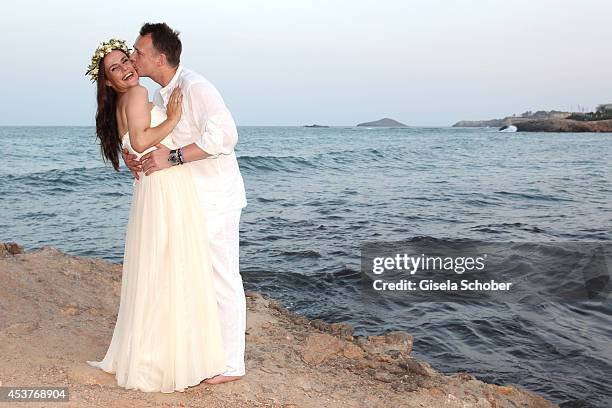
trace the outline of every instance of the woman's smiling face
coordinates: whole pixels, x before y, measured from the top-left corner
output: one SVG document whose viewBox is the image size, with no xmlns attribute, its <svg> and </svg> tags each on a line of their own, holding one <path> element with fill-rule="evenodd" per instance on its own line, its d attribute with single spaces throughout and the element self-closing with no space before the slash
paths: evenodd
<svg viewBox="0 0 612 408">
<path fill-rule="evenodd" d="M 137 72 L 128 55 L 120 50 L 113 50 L 104 57 L 103 62 L 106 79 L 106 85 L 111 87 L 118 92 L 124 92 L 129 88 L 138 85 L 139 81 L 139 77 Z"/>
</svg>

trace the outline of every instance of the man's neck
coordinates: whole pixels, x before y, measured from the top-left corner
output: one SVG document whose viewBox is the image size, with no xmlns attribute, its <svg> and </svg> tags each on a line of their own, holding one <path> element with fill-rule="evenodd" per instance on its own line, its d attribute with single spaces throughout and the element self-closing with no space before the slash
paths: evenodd
<svg viewBox="0 0 612 408">
<path fill-rule="evenodd" d="M 155 77 L 151 76 L 151 80 L 152 79 L 162 87 L 164 87 L 168 85 L 176 73 L 177 69 L 178 71 L 178 66 L 176 67 L 171 67 L 165 68 L 157 75 Z"/>
</svg>

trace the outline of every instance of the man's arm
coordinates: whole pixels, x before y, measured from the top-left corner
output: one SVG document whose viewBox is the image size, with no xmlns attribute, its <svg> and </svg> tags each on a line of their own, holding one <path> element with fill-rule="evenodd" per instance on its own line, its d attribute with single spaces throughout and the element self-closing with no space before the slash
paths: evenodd
<svg viewBox="0 0 612 408">
<path fill-rule="evenodd" d="M 190 110 L 193 119 L 200 136 L 194 144 L 186 146 L 183 150 L 184 156 L 186 152 L 196 160 L 203 158 L 225 154 L 231 154 L 238 140 L 238 136 L 235 123 L 221 96 L 215 88 L 207 86 L 205 83 L 196 83 L 190 87 L 188 94 Z M 204 154 L 195 151 L 195 147 L 199 148 Z M 190 147 L 187 151 L 184 149 Z"/>
<path fill-rule="evenodd" d="M 185 93 L 185 97 L 188 101 L 189 113 L 199 133 L 199 138 L 196 142 L 181 148 L 183 163 L 216 157 L 221 154 L 231 154 L 238 140 L 236 125 L 220 94 L 213 88 L 208 87 L 205 83 L 195 83 Z M 155 171 L 167 168 L 172 165 L 168 160 L 170 151 L 162 145 L 157 145 L 157 149 L 143 156 L 142 160 L 144 173 L 148 175 Z"/>
</svg>

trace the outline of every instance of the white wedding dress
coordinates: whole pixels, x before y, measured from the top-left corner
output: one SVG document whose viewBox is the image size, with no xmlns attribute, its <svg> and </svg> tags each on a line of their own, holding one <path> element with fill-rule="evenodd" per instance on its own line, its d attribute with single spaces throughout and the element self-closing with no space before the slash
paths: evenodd
<svg viewBox="0 0 612 408">
<path fill-rule="evenodd" d="M 202 380 L 225 372 L 225 359 L 209 254 L 205 222 L 189 166 L 179 165 L 145 176 L 141 172 L 139 181 L 135 181 L 126 235 L 120 304 L 116 323 L 109 347 L 102 361 L 86 361 L 91 365 L 110 373 L 114 373 L 119 386 L 149 392 L 165 392 L 184 391 L 186 387 L 198 385 Z M 151 112 L 151 126 L 155 126 L 165 120 L 165 111 L 155 106 Z M 132 150 L 127 133 L 123 138 L 123 146 L 139 156 L 155 148 L 151 148 L 140 154 Z M 167 136 L 161 143 L 172 149 L 177 148 Z"/>
</svg>

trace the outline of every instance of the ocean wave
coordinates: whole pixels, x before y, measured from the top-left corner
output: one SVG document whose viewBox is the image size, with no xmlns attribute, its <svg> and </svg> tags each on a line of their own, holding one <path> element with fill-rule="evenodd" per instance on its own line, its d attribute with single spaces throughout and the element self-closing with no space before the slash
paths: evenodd
<svg viewBox="0 0 612 408">
<path fill-rule="evenodd" d="M 16 175 L 8 175 L 3 179 L 9 184 L 18 186 L 59 188 L 60 189 L 64 188 L 68 191 L 85 184 L 96 184 L 103 183 L 107 181 L 115 181 L 121 177 L 132 177 L 126 172 L 120 172 L 118 175 L 111 167 L 78 167 L 67 169 L 54 169 L 38 172 Z"/>
<path fill-rule="evenodd" d="M 522 200 L 524 199 L 531 200 L 554 201 L 576 201 L 568 198 L 562 198 L 562 197 L 545 194 L 531 194 L 515 192 L 501 191 L 495 191 L 494 194 L 501 195 Z"/>
<path fill-rule="evenodd" d="M 298 172 L 305 168 L 311 168 L 315 167 L 314 163 L 302 157 L 288 156 L 239 156 L 238 161 L 241 169 L 244 170 L 267 171 Z"/>
<path fill-rule="evenodd" d="M 291 172 L 299 172 L 305 169 L 320 168 L 328 168 L 337 169 L 339 166 L 355 164 L 357 160 L 379 160 L 385 158 L 386 154 L 382 150 L 373 148 L 349 150 L 339 150 L 316 154 L 311 157 L 293 156 L 283 156 L 263 155 L 259 156 L 247 155 L 238 156 L 238 161 L 241 169 L 249 171 L 268 171 Z"/>
<path fill-rule="evenodd" d="M 300 251 L 282 251 L 280 255 L 285 256 L 291 258 L 319 258 L 322 256 L 318 251 L 312 250 L 302 250 Z"/>
<path fill-rule="evenodd" d="M 530 232 L 535 233 L 544 233 L 545 230 L 536 226 L 531 226 L 524 223 L 517 222 L 515 223 L 502 223 L 479 225 L 470 228 L 470 230 L 474 231 L 490 233 L 499 234 L 507 233 L 513 230 L 518 230 Z"/>
</svg>

